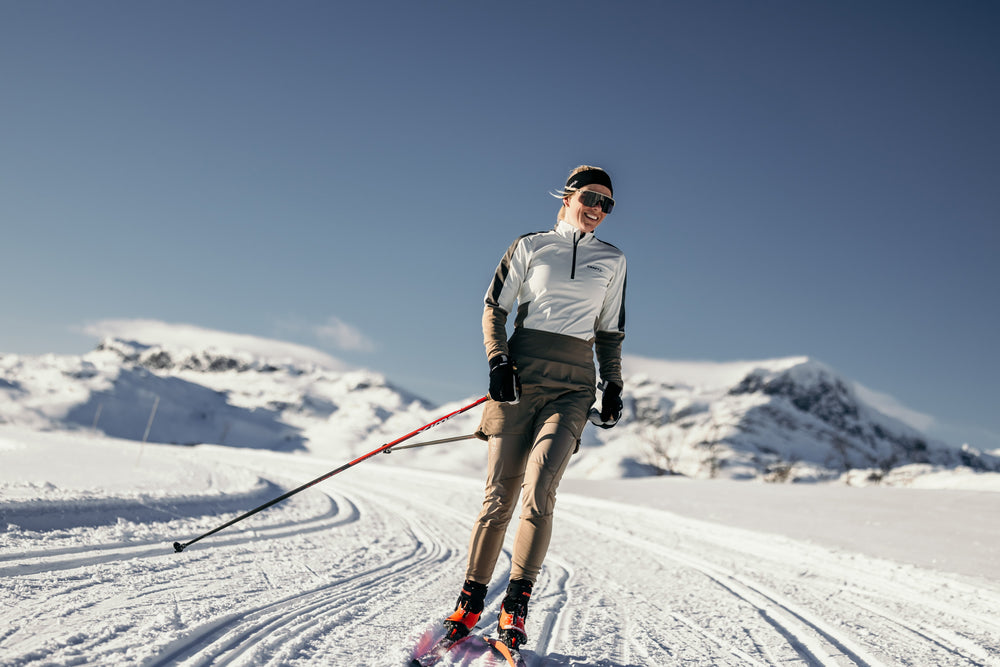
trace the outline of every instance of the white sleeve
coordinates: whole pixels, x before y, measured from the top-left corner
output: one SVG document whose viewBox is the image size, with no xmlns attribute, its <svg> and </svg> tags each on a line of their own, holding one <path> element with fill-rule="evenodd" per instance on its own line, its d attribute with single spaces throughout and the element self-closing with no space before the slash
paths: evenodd
<svg viewBox="0 0 1000 667">
<path fill-rule="evenodd" d="M 511 313 L 527 272 L 530 252 L 528 246 L 530 245 L 523 236 L 515 240 L 508 249 L 497 268 L 484 299 L 486 306 L 502 309 L 507 314 Z"/>
</svg>

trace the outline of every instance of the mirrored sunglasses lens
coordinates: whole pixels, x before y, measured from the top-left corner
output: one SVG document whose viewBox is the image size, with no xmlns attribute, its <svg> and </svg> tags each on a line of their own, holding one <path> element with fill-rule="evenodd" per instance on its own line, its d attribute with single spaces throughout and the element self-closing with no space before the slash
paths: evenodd
<svg viewBox="0 0 1000 667">
<path fill-rule="evenodd" d="M 595 191 L 581 191 L 581 202 L 584 206 L 588 206 L 600 205 L 604 213 L 606 214 L 610 213 L 614 205 L 613 199 Z"/>
</svg>

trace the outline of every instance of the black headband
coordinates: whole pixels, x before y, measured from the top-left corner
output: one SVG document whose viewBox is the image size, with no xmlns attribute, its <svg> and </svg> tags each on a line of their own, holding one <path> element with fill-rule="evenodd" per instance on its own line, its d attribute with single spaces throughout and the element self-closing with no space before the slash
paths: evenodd
<svg viewBox="0 0 1000 667">
<path fill-rule="evenodd" d="M 586 170 L 570 176 L 566 184 L 566 190 L 577 190 L 587 185 L 597 184 L 607 187 L 613 196 L 613 190 L 610 177 L 605 171 L 595 168 Z"/>
</svg>

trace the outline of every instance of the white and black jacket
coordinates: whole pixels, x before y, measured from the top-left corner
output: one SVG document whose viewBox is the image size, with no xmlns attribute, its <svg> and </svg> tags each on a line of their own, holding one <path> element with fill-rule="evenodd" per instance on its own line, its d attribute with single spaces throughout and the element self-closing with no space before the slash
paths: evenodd
<svg viewBox="0 0 1000 667">
<path fill-rule="evenodd" d="M 508 315 L 518 303 L 515 326 L 569 336 L 590 342 L 595 340 L 601 378 L 621 384 L 620 359 L 625 323 L 626 260 L 623 251 L 598 239 L 591 233 L 584 233 L 565 221 L 559 221 L 553 230 L 528 234 L 520 237 L 509 247 L 498 267 L 485 296 L 485 307 L 483 323 L 487 357 L 508 352 L 505 326 Z"/>
</svg>

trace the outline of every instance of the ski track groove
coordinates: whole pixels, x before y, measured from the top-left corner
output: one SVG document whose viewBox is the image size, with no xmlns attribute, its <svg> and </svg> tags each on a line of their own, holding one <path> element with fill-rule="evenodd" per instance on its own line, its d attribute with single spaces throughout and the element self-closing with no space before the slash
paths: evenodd
<svg viewBox="0 0 1000 667">
<path fill-rule="evenodd" d="M 223 623 L 209 623 L 201 630 L 196 630 L 190 640 L 173 647 L 167 654 L 150 663 L 148 667 L 163 667 L 180 661 L 189 666 L 237 664 L 242 655 L 252 654 L 253 664 L 260 664 L 267 654 L 276 655 L 287 637 L 294 637 L 297 642 L 306 641 L 295 628 L 321 625 L 325 617 L 338 616 L 358 606 L 358 602 L 368 597 L 371 589 L 388 585 L 390 578 L 393 583 L 404 584 L 407 580 L 418 581 L 420 576 L 426 576 L 428 567 L 447 562 L 454 554 L 454 549 L 436 535 L 435 531 L 411 519 L 406 527 L 412 542 L 412 551 L 362 573 L 343 578 L 231 618 Z M 364 501 L 351 501 L 355 507 L 363 502 L 375 507 L 381 504 L 367 496 Z"/>
<path fill-rule="evenodd" d="M 820 618 L 811 618 L 809 614 L 778 594 L 750 584 L 737 575 L 705 560 L 693 557 L 633 535 L 613 527 L 601 526 L 599 530 L 606 537 L 612 536 L 621 542 L 671 560 L 699 572 L 736 597 L 754 606 L 762 618 L 787 640 L 809 664 L 819 666 L 844 664 L 841 658 L 846 658 L 859 667 L 879 667 L 881 663 L 855 644 L 850 638 L 840 635 Z M 590 522 L 574 514 L 570 514 L 567 519 L 583 528 L 595 530 Z"/>
<path fill-rule="evenodd" d="M 160 556 L 171 551 L 172 547 L 159 538 L 126 543 L 110 543 L 17 552 L 2 555 L 0 562 L 20 561 L 13 565 L 0 568 L 0 577 L 30 574 L 39 574 L 125 560 Z M 357 508 L 348 499 L 329 496 L 323 512 L 303 519 L 279 521 L 264 527 L 250 526 L 242 530 L 234 529 L 235 536 L 224 531 L 212 536 L 215 546 L 246 544 L 263 538 L 272 539 L 329 529 L 356 521 L 359 516 Z M 187 548 L 193 553 L 199 550 L 197 544 Z M 346 513 L 342 510 L 341 503 L 348 508 Z M 217 523 L 224 523 L 225 518 L 217 519 Z M 92 555 L 95 551 L 102 552 L 97 555 Z"/>
<path fill-rule="evenodd" d="M 862 646 L 849 632 L 838 629 L 825 619 L 826 613 L 810 610 L 748 575 L 739 573 L 733 567 L 719 565 L 700 556 L 683 552 L 677 547 L 664 546 L 611 525 L 595 525 L 580 512 L 570 512 L 564 517 L 579 527 L 592 530 L 607 540 L 614 539 L 632 547 L 673 561 L 704 575 L 735 598 L 752 605 L 766 622 L 783 637 L 807 664 L 820 666 L 847 665 L 874 667 L 889 663 Z M 881 571 L 858 570 L 858 575 L 852 575 L 853 584 L 844 581 L 825 598 L 836 597 L 838 618 L 843 618 L 845 602 L 855 613 L 862 609 L 878 619 L 874 627 L 896 626 L 913 638 L 923 638 L 922 644 L 936 646 L 940 651 L 934 653 L 934 661 L 954 656 L 957 660 L 948 664 L 1000 666 L 997 654 L 959 631 L 933 626 L 927 622 L 879 610 L 870 604 L 860 604 L 857 598 L 878 602 L 879 606 L 919 604 L 922 609 L 949 615 L 958 621 L 953 626 L 973 635 L 978 632 L 987 645 L 995 645 L 997 618 L 989 616 L 988 609 L 996 609 L 997 597 L 992 588 L 979 588 L 961 581 L 950 581 L 945 585 L 951 590 L 953 601 L 961 600 L 971 606 L 964 610 L 948 600 L 938 600 L 934 594 L 933 585 L 906 580 L 906 584 L 880 577 Z M 755 638 L 753 642 L 769 664 L 783 664 L 773 653 L 774 646 Z M 608 501 L 576 500 L 583 507 Z M 804 591 L 811 595 L 825 589 L 820 587 Z M 641 533 L 646 526 L 630 525 Z M 726 549 L 725 542 L 717 540 L 719 546 Z M 909 659 L 896 656 L 907 664 Z"/>
<path fill-rule="evenodd" d="M 855 601 L 857 606 L 882 619 L 897 626 L 903 630 L 939 647 L 943 650 L 969 662 L 978 667 L 985 667 L 990 659 L 989 655 L 977 645 L 946 629 L 929 627 L 925 624 L 915 625 L 898 618 L 863 602 Z"/>
<path fill-rule="evenodd" d="M 94 565 L 123 563 L 156 557 L 187 558 L 189 562 L 200 560 L 198 545 L 194 545 L 182 554 L 175 554 L 169 544 L 161 540 L 144 540 L 137 544 L 108 543 L 75 547 L 61 547 L 46 551 L 23 551 L 5 555 L 3 561 L 14 564 L 0 569 L 0 576 L 7 577 L 19 575 L 47 575 L 63 571 L 80 570 L 81 585 L 66 587 L 40 601 L 32 600 L 27 603 L 40 610 L 24 615 L 29 619 L 41 619 L 55 600 L 66 598 L 67 603 L 58 617 L 107 605 L 107 601 L 99 597 L 80 604 L 72 603 L 77 594 L 106 583 L 104 578 L 87 572 Z M 315 503 L 315 498 L 309 503 L 290 503 L 284 509 L 271 516 L 268 526 L 252 527 L 228 536 L 223 531 L 211 547 L 218 549 L 237 546 L 262 539 L 275 539 L 333 529 L 359 521 L 360 512 L 354 503 L 342 496 L 328 494 L 321 506 L 321 510 L 289 520 L 282 517 L 290 512 L 301 512 L 303 504 L 310 509 Z M 133 603 L 143 597 L 153 597 L 177 586 L 161 585 L 144 590 L 130 599 Z M 242 614 L 232 614 L 207 624 L 210 632 L 238 619 Z M 30 651 L 10 664 L 29 664 L 38 658 L 38 651 Z M 99 635 L 90 642 L 71 637 L 65 643 L 91 647 L 101 643 Z M 97 556 L 84 556 L 96 550 L 100 552 Z M 4 637 L 12 635 L 17 629 L 10 629 Z M 21 558 L 28 562 L 16 562 Z"/>
<path fill-rule="evenodd" d="M 542 612 L 543 623 L 537 633 L 537 638 L 532 641 L 534 653 L 544 655 L 549 652 L 550 645 L 559 643 L 563 636 L 562 627 L 565 616 L 565 611 L 569 606 L 569 589 L 573 576 L 573 570 L 567 562 L 557 555 L 549 556 L 543 566 L 543 572 L 539 579 L 539 592 L 533 592 L 533 604 L 539 608 L 552 610 L 547 613 Z"/>
<path fill-rule="evenodd" d="M 749 665 L 755 667 L 764 667 L 762 663 L 743 651 L 731 645 L 724 639 L 702 627 L 694 621 L 686 616 L 675 612 L 670 612 L 669 616 L 686 627 L 689 631 L 702 637 L 722 651 L 730 653 L 741 660 L 741 665 Z M 673 654 L 672 647 L 660 640 L 652 634 L 647 632 L 647 636 L 665 652 Z M 771 664 L 779 664 L 783 661 L 778 659 L 771 659 Z M 706 660 L 710 660 L 712 656 L 705 656 Z M 759 642 L 753 641 L 755 645 L 759 647 Z"/>
<path fill-rule="evenodd" d="M 933 609 L 940 615 L 947 615 L 961 620 L 970 625 L 978 625 L 985 626 L 991 632 L 1000 634 L 1000 618 L 995 618 L 971 612 L 967 607 L 960 607 L 931 597 L 924 600 L 925 605 Z M 858 606 L 863 606 L 864 602 L 858 602 L 859 600 L 872 601 L 873 593 L 851 583 L 842 590 L 843 594 L 852 596 Z M 907 588 L 894 583 L 886 583 L 881 586 L 882 591 L 892 592 L 899 599 L 904 599 L 913 596 L 912 588 Z M 907 624 L 888 613 L 883 611 L 886 617 L 901 625 Z"/>
</svg>

